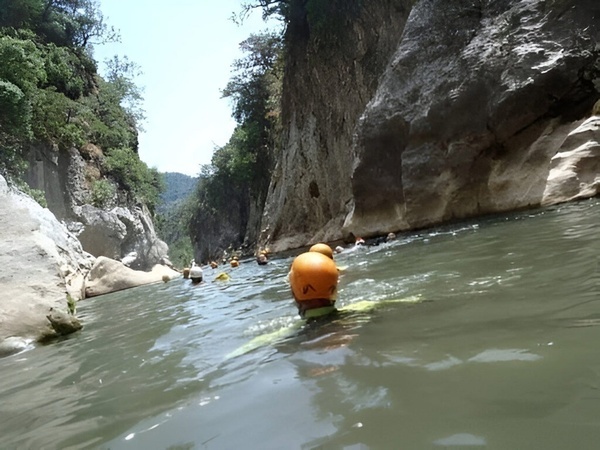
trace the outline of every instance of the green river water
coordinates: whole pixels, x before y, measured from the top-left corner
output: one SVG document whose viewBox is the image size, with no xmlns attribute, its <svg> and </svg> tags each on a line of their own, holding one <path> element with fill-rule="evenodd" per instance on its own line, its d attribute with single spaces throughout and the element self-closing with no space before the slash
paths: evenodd
<svg viewBox="0 0 600 450">
<path fill-rule="evenodd" d="M 600 445 L 600 200 L 596 199 L 556 207 L 471 221 L 399 236 L 394 243 L 348 251 L 336 256 L 337 265 L 349 266 L 340 279 L 339 306 L 366 300 L 377 302 L 378 307 L 306 325 L 299 321 L 285 277 L 293 258 L 275 258 L 265 267 L 246 260 L 238 269 L 205 269 L 206 284 L 194 288 L 184 279 L 133 289 L 80 302 L 77 310 L 85 328 L 74 336 L 0 359 L 0 449 L 477 449 L 594 449 Z M 292 331 L 247 352 L 235 351 L 256 337 L 288 327 Z M 221 270 L 231 273 L 230 282 L 212 281 Z"/>
</svg>

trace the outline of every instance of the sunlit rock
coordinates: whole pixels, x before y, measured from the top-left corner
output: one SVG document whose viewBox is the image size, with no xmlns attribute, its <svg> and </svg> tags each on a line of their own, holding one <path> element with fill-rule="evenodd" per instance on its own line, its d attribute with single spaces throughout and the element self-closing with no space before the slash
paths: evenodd
<svg viewBox="0 0 600 450">
<path fill-rule="evenodd" d="M 316 242 L 385 235 L 389 232 L 426 227 L 457 219 L 526 208 L 597 195 L 600 168 L 595 125 L 585 120 L 600 111 L 596 103 L 600 95 L 600 70 L 597 65 L 600 30 L 597 24 L 599 4 L 566 0 L 550 10 L 544 0 L 488 2 L 457 5 L 451 2 L 408 2 L 401 8 L 381 14 L 382 2 L 366 2 L 361 15 L 344 34 L 344 51 L 333 56 L 310 40 L 292 43 L 288 56 L 294 68 L 293 78 L 287 81 L 283 111 L 283 149 L 273 175 L 259 243 L 279 251 Z M 365 50 L 385 45 L 377 55 L 385 60 L 366 69 Z M 390 31 L 387 24 L 392 23 L 401 34 Z M 343 55 L 350 55 L 350 61 L 343 61 Z"/>
<path fill-rule="evenodd" d="M 60 151 L 41 144 L 32 148 L 29 157 L 29 168 L 26 174 L 27 183 L 33 188 L 43 190 L 50 210 L 79 239 L 85 251 L 97 257 L 104 256 L 119 260 L 132 252 L 137 252 L 138 258 L 130 264 L 133 269 L 148 270 L 168 255 L 168 247 L 156 234 L 152 220 L 152 215 L 146 206 L 130 199 L 122 192 L 115 191 L 114 195 L 101 202 L 93 200 L 93 185 L 102 179 L 100 173 L 102 150 L 91 144 L 86 144 L 81 150 L 72 148 L 67 151 Z"/>
<path fill-rule="evenodd" d="M 2 226 L 0 233 L 0 284 L 2 288 L 2 300 L 0 310 L 0 343 L 11 336 L 14 342 L 19 339 L 36 340 L 46 333 L 48 326 L 46 315 L 51 308 L 56 310 L 67 308 L 66 297 L 67 292 L 75 301 L 83 298 L 83 280 L 94 259 L 82 250 L 80 243 L 56 218 L 48 209 L 43 208 L 28 196 L 9 187 L 4 178 L 0 177 L 0 222 Z"/>
<path fill-rule="evenodd" d="M 160 265 L 156 265 L 148 272 L 134 270 L 125 266 L 123 263 L 106 257 L 99 257 L 86 278 L 85 283 L 85 297 L 92 297 L 147 284 L 159 282 L 164 282 L 162 277 L 168 277 L 172 279 L 180 275 L 178 272 L 168 267 Z"/>
<path fill-rule="evenodd" d="M 542 204 L 551 204 L 595 196 L 600 192 L 600 116 L 592 116 L 571 132 L 565 140 L 559 152 L 554 155 L 550 162 L 550 169 L 545 190 L 543 195 Z"/>
</svg>

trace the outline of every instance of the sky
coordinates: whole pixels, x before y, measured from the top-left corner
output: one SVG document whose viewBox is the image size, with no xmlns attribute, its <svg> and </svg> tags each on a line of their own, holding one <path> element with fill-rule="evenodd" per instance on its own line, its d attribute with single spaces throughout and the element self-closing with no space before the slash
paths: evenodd
<svg viewBox="0 0 600 450">
<path fill-rule="evenodd" d="M 213 151 L 226 144 L 236 125 L 231 115 L 232 109 L 229 100 L 221 98 L 221 93 L 231 76 L 231 63 L 244 55 L 239 49 L 239 44 L 253 33 L 274 29 L 279 25 L 277 21 L 263 22 L 260 9 L 255 11 L 239 27 L 231 20 L 232 14 L 240 12 L 242 0 L 125 0 L 98 0 L 106 24 L 118 29 L 122 42 L 94 46 L 94 55 L 102 74 L 105 60 L 116 55 L 127 58 L 141 67 L 142 74 L 135 79 L 136 85 L 143 89 L 143 107 L 146 117 L 139 139 L 139 157 L 149 166 L 161 172 L 177 172 L 197 177 L 201 165 L 210 163 Z"/>
</svg>

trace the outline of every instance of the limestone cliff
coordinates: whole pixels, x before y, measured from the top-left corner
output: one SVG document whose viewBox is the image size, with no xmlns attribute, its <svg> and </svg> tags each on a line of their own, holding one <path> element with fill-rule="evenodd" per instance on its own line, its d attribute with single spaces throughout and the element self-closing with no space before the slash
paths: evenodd
<svg viewBox="0 0 600 450">
<path fill-rule="evenodd" d="M 32 147 L 29 158 L 29 168 L 25 178 L 32 188 L 44 190 L 49 210 L 77 236 L 85 251 L 96 257 L 103 256 L 119 260 L 130 254 L 137 255 L 130 265 L 133 269 L 148 270 L 168 254 L 168 246 L 157 237 L 150 213 L 145 205 L 135 202 L 124 192 L 116 189 L 113 197 L 100 207 L 93 205 L 91 184 L 100 177 L 99 160 L 102 156 L 102 151 L 91 143 L 80 150 L 73 148 L 65 152 L 45 146 Z"/>
<path fill-rule="evenodd" d="M 6 352 L 10 352 L 27 342 L 36 340 L 48 332 L 49 326 L 46 316 L 51 309 L 67 310 L 67 293 L 77 300 L 84 297 L 84 279 L 93 265 L 93 257 L 82 250 L 80 243 L 55 217 L 48 209 L 43 208 L 32 199 L 7 184 L 4 178 L 0 175 L 0 222 L 2 226 L 2 238 L 0 242 L 0 263 L 3 268 L 0 278 L 2 293 L 0 300 L 0 357 Z M 15 345 L 3 346 L 2 342 L 8 337 L 16 340 Z"/>
<path fill-rule="evenodd" d="M 326 47 L 309 34 L 290 43 L 282 111 L 285 140 L 270 187 L 260 241 L 275 251 L 296 247 L 320 240 L 329 241 L 355 235 L 367 236 L 434 225 L 449 220 L 542 205 L 597 195 L 600 183 L 599 117 L 593 115 L 593 106 L 600 96 L 600 3 L 594 0 L 468 1 L 422 0 L 414 2 L 375 0 L 363 3 L 360 15 L 347 24 L 336 48 Z"/>
<path fill-rule="evenodd" d="M 333 33 L 324 35 L 311 28 L 306 14 L 301 14 L 289 25 L 285 39 L 288 47 L 283 89 L 282 124 L 284 130 L 282 147 L 273 175 L 264 214 L 260 241 L 274 251 L 297 247 L 319 240 L 338 239 L 353 196 L 350 177 L 354 160 L 352 152 L 352 140 L 357 121 L 377 89 L 379 79 L 399 43 L 405 23 L 414 0 L 377 0 L 364 3 L 357 16 L 332 19 L 344 21 L 337 24 Z"/>
</svg>

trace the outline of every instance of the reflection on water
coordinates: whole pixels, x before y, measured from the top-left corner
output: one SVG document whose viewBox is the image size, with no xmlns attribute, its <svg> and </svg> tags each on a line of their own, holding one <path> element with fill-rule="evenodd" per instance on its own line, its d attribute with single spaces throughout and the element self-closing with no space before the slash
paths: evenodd
<svg viewBox="0 0 600 450">
<path fill-rule="evenodd" d="M 82 301 L 78 308 L 85 330 L 64 340 L 0 360 L 0 448 L 205 449 L 257 448 L 332 449 L 442 448 L 539 449 L 594 448 L 600 436 L 600 362 L 595 344 L 600 338 L 600 312 L 598 308 L 600 201 L 588 201 L 539 211 L 503 216 L 400 236 L 394 243 L 338 254 L 338 265 L 348 265 L 340 280 L 339 304 L 347 307 L 374 300 L 378 308 L 353 310 L 331 319 L 307 324 L 298 319 L 285 278 L 292 259 L 274 259 L 264 267 L 249 260 L 236 269 L 227 268 L 231 281 L 210 281 L 220 270 L 204 272 L 209 282 L 194 288 L 182 279 Z M 248 342 L 259 343 L 248 350 Z"/>
</svg>

